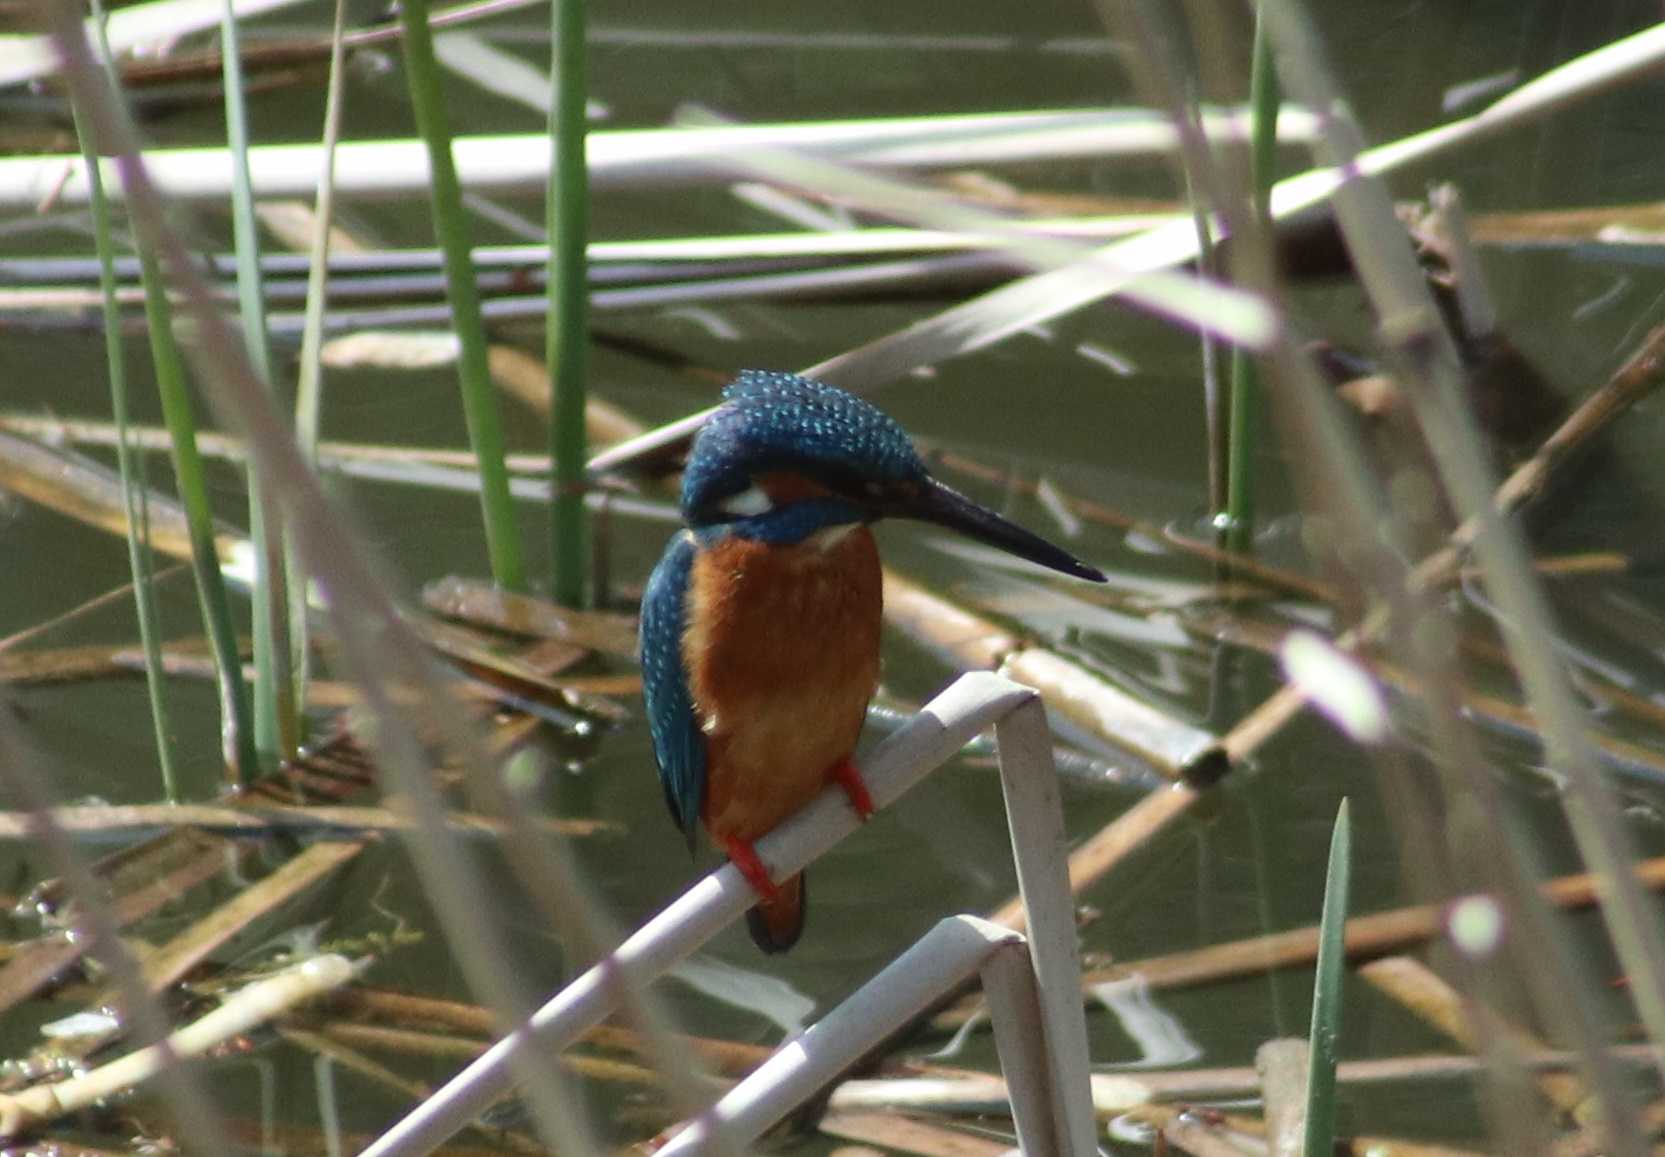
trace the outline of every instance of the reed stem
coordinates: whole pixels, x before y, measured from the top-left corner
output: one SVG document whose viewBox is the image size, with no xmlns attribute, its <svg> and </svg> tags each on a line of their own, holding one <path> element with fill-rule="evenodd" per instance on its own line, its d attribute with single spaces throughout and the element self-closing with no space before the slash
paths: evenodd
<svg viewBox="0 0 1665 1157">
<path fill-rule="evenodd" d="M 504 462 L 504 440 L 489 371 L 486 341 L 475 279 L 468 226 L 452 151 L 452 138 L 429 26 L 427 0 L 407 0 L 401 5 L 404 57 L 416 123 L 428 155 L 436 236 L 443 253 L 452 321 L 459 344 L 459 375 L 463 405 L 472 446 L 479 460 L 483 520 L 492 575 L 501 586 L 513 590 L 524 590 L 522 554 Z"/>
<path fill-rule="evenodd" d="M 335 159 L 340 129 L 343 82 L 345 0 L 335 0 L 322 144 L 321 168 L 313 220 L 314 233 L 308 256 L 308 278 L 295 401 L 295 433 L 298 447 L 309 468 L 317 469 L 321 422 L 322 384 L 321 356 L 333 216 Z M 310 674 L 310 627 L 306 572 L 297 551 L 289 551 L 287 581 L 292 696 L 297 705 L 306 704 Z"/>
<path fill-rule="evenodd" d="M 551 596 L 562 605 L 578 607 L 584 599 L 585 549 L 584 465 L 587 455 L 586 440 L 588 178 L 585 137 L 587 93 L 584 0 L 555 0 L 553 7 L 553 71 L 550 122 L 554 160 L 547 197 L 547 231 L 549 237 L 547 355 L 553 386 L 550 444 L 553 465 Z"/>
<path fill-rule="evenodd" d="M 250 535 L 254 545 L 253 604 L 253 744 L 262 772 L 271 772 L 292 756 L 300 741 L 297 702 L 293 692 L 287 636 L 286 573 L 281 525 L 271 516 L 275 509 L 251 469 L 248 473 Z M 260 261 L 260 248 L 248 158 L 248 129 L 235 5 L 232 0 L 225 0 L 221 32 L 224 101 L 227 137 L 233 166 L 232 217 L 238 301 L 244 339 L 254 369 L 269 391 L 274 388 Z"/>
<path fill-rule="evenodd" d="M 1226 545 L 1230 550 L 1244 552 L 1252 545 L 1254 514 L 1254 464 L 1259 425 L 1259 368 L 1249 353 L 1239 346 L 1232 351 L 1231 372 L 1227 496 L 1224 523 Z M 1270 229 L 1270 197 L 1275 175 L 1277 121 L 1281 96 L 1264 19 L 1257 13 L 1251 71 L 1251 149 L 1250 162 L 1251 210 L 1258 227 Z"/>
<path fill-rule="evenodd" d="M 187 520 L 194 575 L 205 626 L 214 651 L 222 716 L 222 754 L 232 783 L 243 784 L 258 766 L 235 628 L 214 539 L 214 527 L 203 461 L 196 444 L 196 423 L 178 343 L 172 327 L 172 312 L 160 267 L 152 251 L 141 248 L 141 266 L 151 350 L 164 419 L 172 441 L 171 453 L 180 500 Z"/>
<path fill-rule="evenodd" d="M 138 508 L 146 486 L 142 459 L 135 459 L 131 445 L 127 386 L 116 281 L 112 220 L 91 133 L 78 102 L 72 102 L 75 129 L 87 171 L 95 246 L 99 263 L 100 288 L 104 299 L 103 320 L 113 419 L 117 431 L 116 448 L 127 527 L 126 538 L 140 637 L 145 657 L 145 675 L 164 797 L 169 804 L 179 804 L 182 798 L 172 756 L 169 721 L 165 701 L 159 618 L 155 600 L 153 560 L 149 545 L 148 520 Z M 102 0 L 92 0 L 91 10 L 96 35 L 104 41 L 105 14 Z M 111 59 L 106 44 L 102 58 Z"/>
</svg>

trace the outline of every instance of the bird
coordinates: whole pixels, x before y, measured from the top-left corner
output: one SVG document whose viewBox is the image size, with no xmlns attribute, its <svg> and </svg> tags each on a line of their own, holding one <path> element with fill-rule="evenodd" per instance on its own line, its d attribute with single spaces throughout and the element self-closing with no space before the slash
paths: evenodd
<svg viewBox="0 0 1665 1157">
<path fill-rule="evenodd" d="M 701 825 L 758 895 L 746 918 L 753 941 L 767 954 L 787 951 L 803 930 L 807 894 L 801 874 L 775 883 L 752 844 L 832 783 L 840 785 L 860 819 L 873 814 L 873 800 L 852 758 L 879 675 L 882 592 L 880 557 L 869 525 L 882 518 L 907 518 L 938 524 L 1069 576 L 1102 583 L 1102 572 L 941 483 L 930 474 L 902 426 L 875 406 L 833 385 L 789 373 L 749 370 L 740 372 L 692 443 L 681 484 L 680 511 L 686 527 L 672 537 L 644 588 L 639 631 L 646 713 L 666 804 L 693 853 Z"/>
</svg>

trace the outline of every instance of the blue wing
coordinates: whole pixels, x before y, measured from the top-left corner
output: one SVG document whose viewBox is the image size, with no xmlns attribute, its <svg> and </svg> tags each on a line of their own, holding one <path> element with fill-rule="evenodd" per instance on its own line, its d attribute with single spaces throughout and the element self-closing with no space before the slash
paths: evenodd
<svg viewBox="0 0 1665 1157">
<path fill-rule="evenodd" d="M 706 751 L 699 718 L 690 697 L 682 656 L 686 596 L 696 549 L 691 534 L 681 531 L 672 540 L 649 578 L 643 597 L 640 624 L 644 698 L 661 781 L 668 808 L 693 849 L 705 787 Z"/>
</svg>

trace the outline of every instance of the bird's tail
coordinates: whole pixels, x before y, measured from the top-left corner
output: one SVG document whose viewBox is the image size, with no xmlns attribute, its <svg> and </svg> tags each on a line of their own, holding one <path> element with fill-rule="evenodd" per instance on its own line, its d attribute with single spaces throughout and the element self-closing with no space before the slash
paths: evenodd
<svg viewBox="0 0 1665 1157">
<path fill-rule="evenodd" d="M 765 954 L 785 953 L 796 944 L 803 930 L 807 908 L 807 886 L 802 872 L 778 885 L 778 896 L 771 900 L 762 900 L 747 912 L 747 927 L 754 942 Z"/>
</svg>

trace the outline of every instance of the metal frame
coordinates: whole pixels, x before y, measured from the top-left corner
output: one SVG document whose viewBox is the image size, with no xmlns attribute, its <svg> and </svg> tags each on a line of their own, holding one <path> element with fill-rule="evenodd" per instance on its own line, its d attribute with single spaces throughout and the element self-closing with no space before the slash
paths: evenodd
<svg viewBox="0 0 1665 1157">
<path fill-rule="evenodd" d="M 1068 884 L 1062 813 L 1044 709 L 1036 692 L 989 672 L 962 676 L 863 760 L 863 776 L 878 807 L 888 806 L 982 731 L 994 724 L 1014 856 L 1030 937 L 963 915 L 946 920 L 823 1020 L 794 1040 L 664 1147 L 682 1153 L 733 1149 L 750 1141 L 941 994 L 979 971 L 984 981 L 1024 1153 L 1089 1157 L 1096 1148 L 1072 899 Z M 731 864 L 703 878 L 647 923 L 363 1151 L 365 1157 L 412 1157 L 430 1152 L 511 1089 L 516 1058 L 529 1044 L 559 1052 L 615 1010 L 627 985 L 646 984 L 695 951 L 754 904 L 754 893 Z M 776 879 L 798 872 L 861 826 L 840 788 L 831 788 L 755 845 Z M 1027 942 L 1027 968 L 1015 950 Z"/>
</svg>

